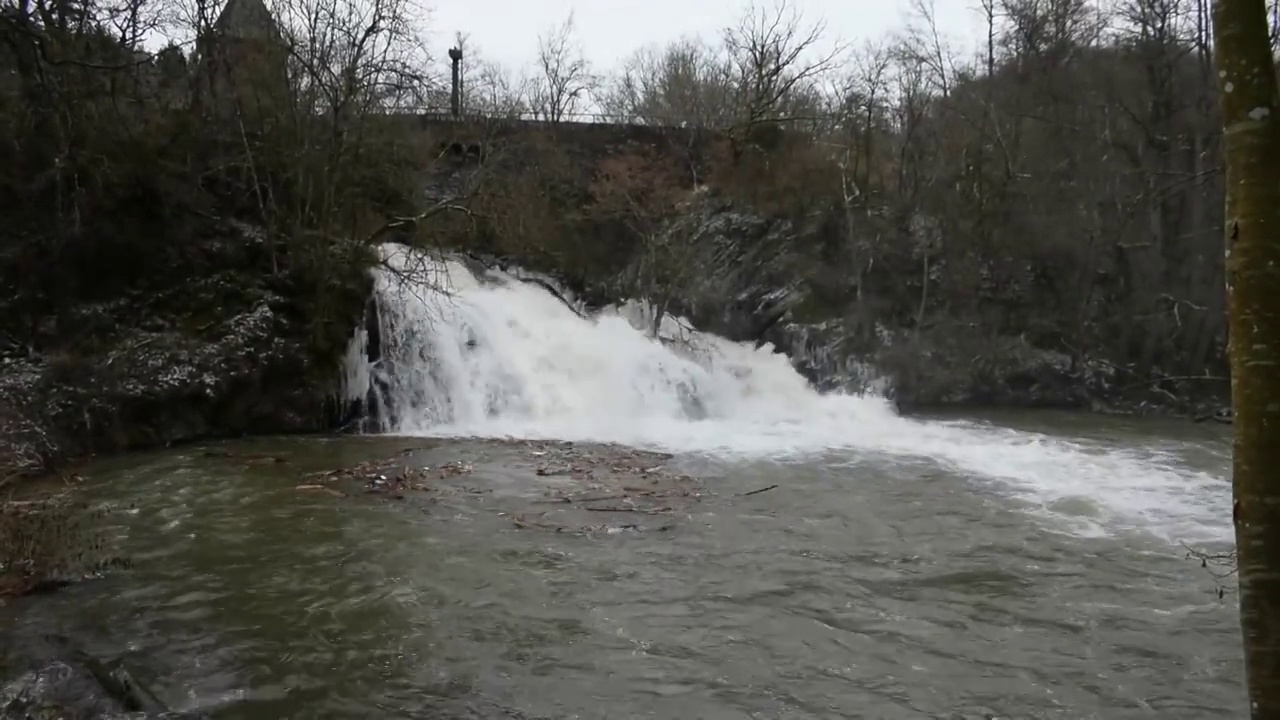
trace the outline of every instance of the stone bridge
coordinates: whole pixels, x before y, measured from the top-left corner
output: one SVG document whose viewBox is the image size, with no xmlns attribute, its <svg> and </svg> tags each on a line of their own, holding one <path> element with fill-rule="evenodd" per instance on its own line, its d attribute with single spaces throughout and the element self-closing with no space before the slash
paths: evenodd
<svg viewBox="0 0 1280 720">
<path fill-rule="evenodd" d="M 421 141 L 420 149 L 437 157 L 449 157 L 460 160 L 485 158 L 494 148 L 537 141 L 549 141 L 566 148 L 576 156 L 598 158 L 628 146 L 648 147 L 661 152 L 678 152 L 699 158 L 711 142 L 724 138 L 723 133 L 707 128 L 609 122 L 587 122 L 576 120 L 550 121 L 520 118 L 480 116 L 456 117 L 446 113 L 401 113 L 387 116 L 401 131 Z"/>
</svg>

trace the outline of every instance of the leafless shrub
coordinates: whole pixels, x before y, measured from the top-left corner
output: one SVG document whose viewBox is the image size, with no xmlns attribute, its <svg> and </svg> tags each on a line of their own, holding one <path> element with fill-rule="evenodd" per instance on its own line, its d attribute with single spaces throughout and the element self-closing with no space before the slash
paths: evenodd
<svg viewBox="0 0 1280 720">
<path fill-rule="evenodd" d="M 107 506 L 89 504 L 74 487 L 41 499 L 0 501 L 0 596 L 25 594 L 90 576 L 122 562 L 114 542 L 103 526 L 112 510 Z"/>
<path fill-rule="evenodd" d="M 1186 551 L 1186 558 L 1198 561 L 1214 581 L 1214 591 L 1219 600 L 1223 600 L 1235 582 L 1230 582 L 1238 573 L 1237 553 L 1235 549 L 1223 552 L 1209 552 L 1193 548 L 1183 542 L 1183 546 Z"/>
<path fill-rule="evenodd" d="M 57 453 L 57 447 L 44 426 L 32 419 L 30 415 L 17 407 L 0 399 L 0 488 L 21 477 L 38 475 L 51 469 Z"/>
<path fill-rule="evenodd" d="M 723 50 L 696 39 L 685 38 L 662 48 L 643 47 L 624 61 L 620 69 L 602 86 L 599 101 L 605 113 L 621 122 L 655 125 L 720 128 L 731 127 L 735 120 L 732 69 Z"/>
<path fill-rule="evenodd" d="M 530 91 L 530 107 L 539 118 L 551 122 L 558 122 L 576 113 L 589 98 L 597 80 L 574 35 L 574 17 L 571 12 L 564 22 L 539 35 L 537 65 L 539 74 L 533 79 Z"/>
</svg>

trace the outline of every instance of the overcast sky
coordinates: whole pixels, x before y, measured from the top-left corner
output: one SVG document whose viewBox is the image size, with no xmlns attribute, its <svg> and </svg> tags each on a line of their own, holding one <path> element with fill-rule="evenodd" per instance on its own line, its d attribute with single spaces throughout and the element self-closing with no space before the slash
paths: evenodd
<svg viewBox="0 0 1280 720">
<path fill-rule="evenodd" d="M 589 59 L 598 70 L 610 69 L 636 49 L 650 43 L 664 44 L 680 37 L 699 35 L 709 40 L 717 38 L 721 30 L 741 16 L 748 0 L 428 0 L 432 9 L 430 40 L 432 53 L 447 65 L 446 50 L 452 45 L 455 31 L 469 34 L 469 43 L 484 57 L 518 69 L 536 57 L 537 35 L 549 27 L 560 23 L 573 11 L 579 40 Z M 865 40 L 887 36 L 905 25 L 910 0 L 788 0 L 810 20 L 825 19 L 829 36 L 859 45 Z M 976 38 L 981 17 L 976 10 L 979 0 L 934 0 L 939 23 L 967 52 Z M 774 0 L 761 0 L 761 4 L 771 5 Z"/>
</svg>

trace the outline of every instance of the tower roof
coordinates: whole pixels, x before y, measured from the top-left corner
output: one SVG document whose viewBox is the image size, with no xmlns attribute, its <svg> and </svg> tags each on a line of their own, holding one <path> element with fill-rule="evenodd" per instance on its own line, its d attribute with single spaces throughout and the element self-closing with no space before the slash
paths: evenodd
<svg viewBox="0 0 1280 720">
<path fill-rule="evenodd" d="M 263 0 L 228 0 L 213 27 L 216 34 L 225 38 L 267 40 L 279 39 L 279 29 L 272 14 Z"/>
</svg>

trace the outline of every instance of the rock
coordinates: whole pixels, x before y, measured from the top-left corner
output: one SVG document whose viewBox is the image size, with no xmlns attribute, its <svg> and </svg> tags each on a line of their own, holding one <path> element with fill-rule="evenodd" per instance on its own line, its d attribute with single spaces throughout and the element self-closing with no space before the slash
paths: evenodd
<svg viewBox="0 0 1280 720">
<path fill-rule="evenodd" d="M 670 313 L 686 317 L 698 328 L 741 342 L 757 342 L 796 305 L 804 299 L 793 249 L 797 232 L 788 222 L 765 218 L 739 209 L 726 199 L 705 195 L 686 207 L 685 214 L 673 220 L 663 231 L 672 237 L 672 243 L 686 242 L 689 246 L 683 259 L 694 269 L 684 274 L 684 282 L 674 288 L 676 296 L 668 309 Z M 637 267 L 626 271 L 635 275 Z"/>
<path fill-rule="evenodd" d="M 70 455 L 156 445 L 214 435 L 232 435 L 256 429 L 280 432 L 316 428 L 323 415 L 320 398 L 294 395 L 296 378 L 306 373 L 305 348 L 288 338 L 269 302 L 264 301 L 249 311 L 230 318 L 211 340 L 174 332 L 135 331 L 124 336 L 110 350 L 99 355 L 34 363 L 0 374 L 0 399 L 23 409 L 26 416 L 45 428 L 62 453 Z"/>
<path fill-rule="evenodd" d="M 248 225 L 215 223 L 202 245 L 188 251 L 190 277 L 170 288 L 72 309 L 69 325 L 89 334 L 61 340 L 60 348 L 29 357 L 0 359 L 0 481 L 11 472 L 46 468 L 66 458 L 213 437 L 230 437 L 250 433 L 285 433 L 326 429 L 342 410 L 333 399 L 340 397 L 338 360 L 343 349 L 322 350 L 333 357 L 316 357 L 314 310 L 300 306 L 285 277 L 265 271 L 261 232 Z M 349 328 L 358 322 L 368 287 L 335 290 L 334 304 L 354 296 Z"/>
<path fill-rule="evenodd" d="M 63 637 L 47 636 L 27 645 L 28 669 L 4 684 L 0 691 L 0 720 L 105 720 L 183 718 L 194 720 L 208 717 L 201 712 L 173 712 L 132 675 L 122 663 L 101 661 L 80 649 Z"/>
</svg>

